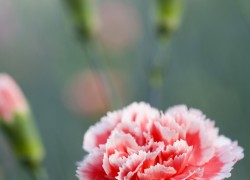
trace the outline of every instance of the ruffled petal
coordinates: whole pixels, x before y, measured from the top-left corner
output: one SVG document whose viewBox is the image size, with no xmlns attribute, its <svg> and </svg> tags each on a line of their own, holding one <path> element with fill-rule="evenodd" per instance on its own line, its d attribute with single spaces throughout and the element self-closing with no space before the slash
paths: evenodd
<svg viewBox="0 0 250 180">
<path fill-rule="evenodd" d="M 95 179 L 97 180 L 110 179 L 114 179 L 114 178 L 106 176 L 106 174 L 103 168 L 102 167 L 102 161 L 104 153 L 105 148 L 104 147 L 93 149 L 91 153 L 85 157 L 83 161 L 80 163 L 78 165 L 77 173 L 77 177 L 81 180 L 91 180 Z"/>
<path fill-rule="evenodd" d="M 83 149 L 87 151 L 87 152 L 91 152 L 95 147 L 97 147 L 102 144 L 105 144 L 112 131 L 115 127 L 121 120 L 121 112 L 119 111 L 111 113 L 110 114 L 109 112 L 107 116 L 101 119 L 101 121 L 94 126 L 90 127 L 88 131 L 86 133 L 84 137 Z"/>
</svg>

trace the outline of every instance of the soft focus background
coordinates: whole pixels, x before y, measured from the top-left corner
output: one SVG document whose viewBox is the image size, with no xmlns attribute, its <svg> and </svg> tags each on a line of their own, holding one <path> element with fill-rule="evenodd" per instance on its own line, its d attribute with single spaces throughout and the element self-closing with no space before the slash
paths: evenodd
<svg viewBox="0 0 250 180">
<path fill-rule="evenodd" d="M 216 121 L 216 125 L 220 127 L 220 133 L 240 142 L 238 143 L 245 148 L 245 158 L 236 165 L 233 171 L 231 179 L 239 180 L 250 179 L 250 158 L 249 130 L 250 124 L 250 0 L 186 0 L 181 27 L 174 35 L 170 44 L 161 43 L 160 57 L 164 63 L 164 89 L 161 97 L 154 97 L 162 100 L 161 106 L 154 101 L 151 93 L 149 98 L 144 72 L 147 68 L 147 63 L 152 55 L 157 44 L 150 36 L 148 29 L 147 4 L 150 0 L 125 1 L 113 0 L 99 0 L 99 12 L 102 18 L 102 32 L 97 36 L 98 46 L 84 48 L 77 37 L 74 26 L 63 0 L 45 0 L 41 1 L 23 0 L 0 0 L 0 72 L 5 72 L 13 76 L 21 86 L 31 105 L 47 150 L 45 165 L 50 175 L 50 180 L 71 180 L 75 179 L 76 162 L 83 158 L 82 141 L 84 132 L 110 109 L 117 108 L 124 106 L 134 101 L 151 101 L 154 105 L 163 110 L 176 104 L 184 104 L 201 109 L 207 116 Z M 0 180 L 10 180 L 29 179 L 13 158 L 10 150 L 1 133 L 0 134 Z M 98 70 L 91 71 L 89 65 L 94 57 L 100 59 Z M 115 104 L 111 104 L 111 99 Z"/>
</svg>

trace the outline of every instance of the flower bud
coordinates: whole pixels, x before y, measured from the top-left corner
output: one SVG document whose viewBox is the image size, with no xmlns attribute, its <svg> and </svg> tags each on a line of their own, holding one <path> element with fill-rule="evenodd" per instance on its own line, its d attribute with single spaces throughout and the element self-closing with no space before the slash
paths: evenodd
<svg viewBox="0 0 250 180">
<path fill-rule="evenodd" d="M 157 0 L 156 3 L 156 21 L 157 31 L 158 35 L 163 36 L 168 36 L 178 28 L 181 20 L 182 4 L 182 0 Z"/>
<path fill-rule="evenodd" d="M 14 119 L 14 115 L 17 113 L 24 113 L 26 114 L 28 110 L 28 106 L 23 94 L 20 89 L 11 77 L 5 74 L 0 74 L 0 119 L 1 119 L 7 123 L 12 123 L 10 122 Z"/>
<path fill-rule="evenodd" d="M 18 86 L 13 79 L 9 76 L 5 74 L 0 74 L 0 125 L 9 141 L 9 142 L 13 148 L 14 152 L 22 163 L 24 163 L 31 168 L 35 167 L 41 163 L 43 159 L 44 155 L 44 151 L 43 146 L 37 131 L 33 120 L 30 112 L 28 104 L 22 92 Z"/>
<path fill-rule="evenodd" d="M 96 33 L 98 29 L 97 16 L 95 9 L 95 4 L 93 0 L 66 0 L 66 3 L 69 8 L 69 9 L 71 12 L 72 18 L 74 22 L 80 37 L 83 38 L 89 38 L 93 37 Z"/>
</svg>

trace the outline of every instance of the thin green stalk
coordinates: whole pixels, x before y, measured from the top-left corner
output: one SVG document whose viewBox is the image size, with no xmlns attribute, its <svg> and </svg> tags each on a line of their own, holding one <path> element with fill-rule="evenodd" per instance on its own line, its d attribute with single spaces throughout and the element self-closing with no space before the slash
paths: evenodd
<svg viewBox="0 0 250 180">
<path fill-rule="evenodd" d="M 49 180 L 49 177 L 47 172 L 45 168 L 43 167 L 35 167 L 37 168 L 33 168 L 29 170 L 32 178 L 34 180 Z"/>
<path fill-rule="evenodd" d="M 152 63 L 152 61 L 154 58 L 157 51 L 156 40 L 156 35 L 154 31 L 153 23 L 152 22 L 151 11 L 152 1 L 148 0 L 146 1 L 141 2 L 142 6 L 143 6 L 142 11 L 144 19 L 144 36 L 143 41 L 140 48 L 141 54 L 139 63 L 137 64 L 136 73 L 138 73 L 141 75 L 137 77 L 139 78 L 140 76 L 142 80 L 138 79 L 139 80 L 138 84 L 140 84 L 137 88 L 137 93 L 136 97 L 140 97 L 143 96 L 142 100 L 147 101 L 152 104 L 155 105 L 153 101 L 154 99 L 154 93 L 151 92 L 151 87 L 149 82 Z"/>
<path fill-rule="evenodd" d="M 144 59 L 142 59 L 142 63 L 144 60 L 145 66 L 144 64 L 145 70 L 145 77 L 147 85 L 146 92 L 147 90 L 147 99 L 150 103 L 151 104 L 157 107 L 161 107 L 163 102 L 163 93 L 164 95 L 163 89 L 164 89 L 163 85 L 165 81 L 169 61 L 171 37 L 161 38 L 156 30 L 156 28 L 152 22 L 150 16 L 151 13 L 147 13 L 147 18 L 145 30 L 147 33 L 147 47 Z M 152 5 L 150 0 L 147 5 L 147 12 L 151 11 L 153 9 L 149 9 L 153 6 Z"/>
<path fill-rule="evenodd" d="M 143 89 L 146 91 L 146 96 L 145 98 L 148 102 L 154 106 L 159 107 L 161 104 L 161 100 L 162 98 L 160 94 L 160 90 L 163 83 L 159 81 L 163 81 L 162 71 L 164 67 L 163 68 L 162 63 L 159 63 L 160 61 L 158 57 L 158 54 L 160 50 L 160 45 L 158 40 L 157 33 L 155 30 L 154 23 L 152 23 L 152 17 L 150 16 L 152 11 L 152 3 L 151 1 L 147 1 L 145 9 L 145 17 L 146 15 L 145 24 L 146 42 L 142 44 L 146 44 L 143 49 L 143 54 L 141 62 L 144 67 L 145 72 L 144 72 L 146 88 Z M 160 71 L 161 68 L 161 73 Z"/>
<path fill-rule="evenodd" d="M 111 102 L 111 108 L 117 108 L 117 107 L 119 104 L 116 97 L 116 92 L 113 84 L 111 80 L 111 77 L 109 73 L 106 68 L 106 64 L 103 59 L 98 56 L 97 48 L 93 40 L 91 41 L 87 41 L 87 43 L 83 43 L 84 47 L 84 51 L 88 60 L 89 65 L 91 70 L 99 70 L 104 87 L 106 91 Z M 105 71 L 100 71 L 101 69 L 105 69 Z"/>
<path fill-rule="evenodd" d="M 123 98 L 119 97 L 118 89 L 117 91 L 115 84 L 112 81 L 112 77 L 113 79 L 110 69 L 112 66 L 109 61 L 109 57 L 107 53 L 104 49 L 102 45 L 97 43 L 95 43 L 95 47 L 98 51 L 102 53 L 102 58 L 98 57 L 96 58 L 99 59 L 100 63 L 105 71 L 103 72 L 105 73 L 104 75 L 106 78 L 106 85 L 108 85 L 109 86 L 110 94 L 112 102 L 112 108 L 115 108 L 122 107 L 123 103 L 122 104 L 122 99 Z M 94 53 L 97 55 L 100 53 Z"/>
<path fill-rule="evenodd" d="M 158 107 L 162 108 L 161 107 L 163 104 L 163 98 L 164 91 L 163 93 L 165 79 L 167 75 L 169 65 L 170 51 L 170 40 L 167 42 L 157 42 L 160 44 L 157 44 L 158 48 L 156 53 L 153 59 L 152 60 L 149 77 L 149 87 L 151 103 L 152 103 Z"/>
</svg>

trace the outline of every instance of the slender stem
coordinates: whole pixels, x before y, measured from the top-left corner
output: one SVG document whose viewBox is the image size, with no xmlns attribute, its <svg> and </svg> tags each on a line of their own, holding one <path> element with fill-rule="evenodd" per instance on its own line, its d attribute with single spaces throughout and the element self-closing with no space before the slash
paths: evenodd
<svg viewBox="0 0 250 180">
<path fill-rule="evenodd" d="M 85 54 L 86 54 L 86 57 L 89 63 L 90 69 L 93 70 L 100 70 L 104 68 L 105 68 L 106 65 L 103 59 L 101 59 L 98 55 L 97 48 L 94 42 L 94 40 L 91 41 L 91 40 L 86 43 L 83 42 Z M 104 85 L 104 87 L 107 93 L 111 103 L 111 107 L 114 108 L 119 105 L 119 102 L 116 97 L 116 93 L 115 88 L 112 82 L 109 72 L 105 69 L 106 72 L 100 72 L 101 79 Z"/>
<path fill-rule="evenodd" d="M 40 166 L 41 167 L 35 167 L 37 168 L 30 169 L 31 176 L 33 180 L 49 180 L 49 177 L 45 168 Z"/>
<path fill-rule="evenodd" d="M 145 43 L 147 44 L 147 52 L 143 54 L 147 55 L 142 59 L 142 63 L 144 60 L 145 66 L 145 76 L 147 87 L 146 86 L 147 95 L 147 99 L 150 103 L 151 104 L 155 106 L 160 107 L 162 106 L 163 94 L 163 84 L 166 77 L 168 64 L 169 61 L 171 37 L 167 37 L 166 39 L 160 39 L 159 35 L 157 35 L 157 33 L 153 24 L 150 20 L 150 16 L 148 15 L 151 13 L 146 13 L 147 17 L 146 25 L 147 39 L 149 43 Z M 147 7 L 147 12 L 151 10 L 150 7 L 153 7 L 149 4 L 153 2 L 149 1 Z"/>
<path fill-rule="evenodd" d="M 153 29 L 152 23 L 151 20 L 152 20 L 150 11 L 151 13 L 152 7 L 151 9 L 152 2 L 149 0 L 141 2 L 143 7 L 142 9 L 144 20 L 144 36 L 143 41 L 140 48 L 141 57 L 140 61 L 137 65 L 137 69 L 136 71 L 141 74 L 142 79 L 140 80 L 138 75 L 138 77 L 140 86 L 136 87 L 138 88 L 137 92 L 137 96 L 142 96 L 142 92 L 141 90 L 142 88 L 144 92 L 142 98 L 152 104 L 154 99 L 152 96 L 150 83 L 149 82 L 152 63 L 152 61 L 154 58 L 157 51 L 156 40 L 155 35 L 156 35 Z"/>
<path fill-rule="evenodd" d="M 100 65 L 98 64 L 96 59 L 95 58 L 94 56 L 93 58 L 92 52 L 90 52 L 88 45 L 89 45 L 89 41 L 88 44 L 84 42 L 81 44 L 83 44 L 83 48 L 84 52 L 89 68 L 90 72 L 95 72 L 99 70 L 100 69 Z M 107 93 L 109 98 L 110 98 L 109 91 L 109 89 L 107 89 L 106 84 L 103 80 L 104 79 L 103 74 L 99 72 L 99 74 L 101 78 L 101 80 L 104 85 L 104 87 Z M 98 89 L 94 89 L 96 90 L 97 93 L 98 91 Z M 96 88 L 97 88 L 97 86 L 93 86 Z M 105 103 L 104 101 L 103 99 L 103 103 Z"/>
<path fill-rule="evenodd" d="M 145 57 L 144 55 L 142 62 L 145 63 L 145 78 L 146 82 L 145 82 L 147 85 L 145 90 L 147 91 L 147 99 L 152 105 L 157 106 L 157 107 L 161 105 L 162 95 L 161 91 L 163 79 L 164 79 L 163 74 L 163 68 L 164 70 L 162 59 L 158 57 L 160 52 L 161 48 L 155 27 L 153 26 L 152 19 L 149 12 L 153 11 L 152 10 L 151 8 L 152 6 L 151 1 L 147 1 L 146 15 L 147 17 L 145 30 L 147 34 L 147 42 L 146 53 L 144 52 Z"/>
<path fill-rule="evenodd" d="M 163 86 L 165 79 L 167 75 L 169 65 L 170 49 L 170 40 L 167 41 L 169 42 L 159 42 L 159 44 L 157 44 L 158 48 L 156 53 L 152 60 L 149 77 L 149 90 L 150 94 L 149 95 L 152 103 L 157 106 L 160 107 L 164 104 L 162 104 L 163 96 L 163 90 L 164 86 Z"/>
<path fill-rule="evenodd" d="M 100 43 L 96 43 L 96 49 L 100 52 L 102 53 L 102 58 L 98 57 L 97 59 L 99 59 L 100 63 L 105 70 L 104 73 L 106 74 L 104 74 L 106 78 L 105 81 L 106 81 L 106 85 L 108 85 L 109 91 L 111 96 L 113 108 L 121 107 L 122 105 L 122 98 L 120 97 L 119 96 L 118 90 L 114 84 L 115 82 L 111 80 L 114 78 L 112 72 L 110 71 L 111 65 L 109 59 L 109 57 L 107 53 L 103 47 L 104 46 Z M 97 55 L 100 53 L 94 53 Z"/>
</svg>

